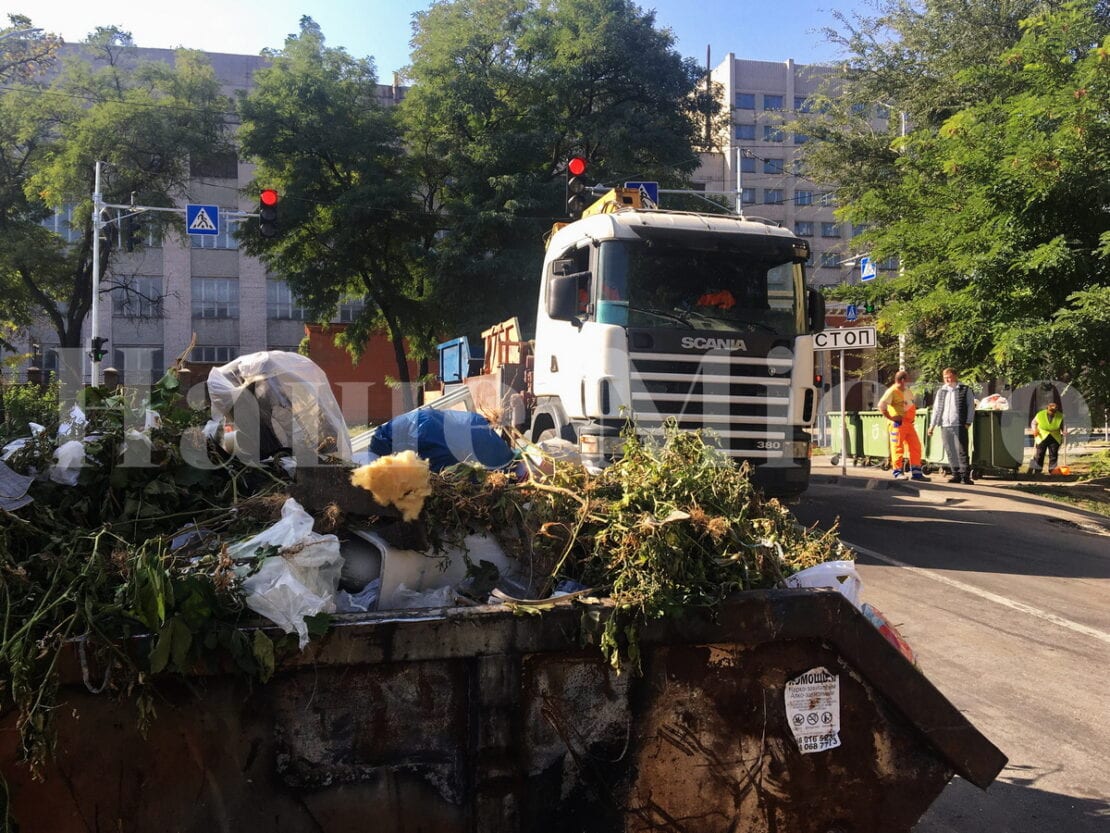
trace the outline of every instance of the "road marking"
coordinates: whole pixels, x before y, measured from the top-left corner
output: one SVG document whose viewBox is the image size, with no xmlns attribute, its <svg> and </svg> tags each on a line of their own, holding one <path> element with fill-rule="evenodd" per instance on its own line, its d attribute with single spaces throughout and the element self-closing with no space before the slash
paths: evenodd
<svg viewBox="0 0 1110 833">
<path fill-rule="evenodd" d="M 1059 616 L 1054 614 L 931 571 L 926 569 L 917 567 L 866 548 L 842 541 L 848 547 L 856 552 L 878 560 L 893 566 L 899 567 L 1019 612 L 1027 614 L 1056 625 L 1110 644 L 1110 633 L 1105 632 Z"/>
</svg>

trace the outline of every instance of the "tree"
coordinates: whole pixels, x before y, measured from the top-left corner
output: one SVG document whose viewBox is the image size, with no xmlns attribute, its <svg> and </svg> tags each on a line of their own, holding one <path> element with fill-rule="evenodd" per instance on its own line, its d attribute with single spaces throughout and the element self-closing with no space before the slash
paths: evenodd
<svg viewBox="0 0 1110 833">
<path fill-rule="evenodd" d="M 840 41 L 852 52 L 839 75 L 839 100 L 830 95 L 828 121 L 808 127 L 822 139 L 808 160 L 820 179 L 840 182 L 841 218 L 870 226 L 859 243 L 876 258 L 898 255 L 903 272 L 887 281 L 880 323 L 891 331 L 911 333 L 916 367 L 935 378 L 949 363 L 980 380 L 999 377 L 1018 384 L 1040 378 L 1083 379 L 1094 386 L 1083 394 L 1107 402 L 1106 373 L 1088 374 L 1089 363 L 1107 355 L 1110 333 L 1094 299 L 1104 295 L 1110 248 L 1105 208 L 1110 202 L 1109 46 L 1106 8 L 1090 0 L 1068 3 L 929 0 L 917 3 L 887 3 L 876 20 L 858 21 Z M 900 138 L 896 115 L 887 132 L 876 132 L 858 113 L 878 101 L 907 113 L 910 131 Z M 1061 338 L 1084 328 L 1083 339 Z"/>
<path fill-rule="evenodd" d="M 61 42 L 57 36 L 43 33 L 41 29 L 33 27 L 30 19 L 21 15 L 8 14 L 9 26 L 0 28 L 0 81 L 7 81 L 35 75 L 51 63 Z"/>
<path fill-rule="evenodd" d="M 276 188 L 282 193 L 279 234 L 271 239 L 245 232 L 244 246 L 284 278 L 310 314 L 328 320 L 342 300 L 351 296 L 366 300 L 364 311 L 348 328 L 342 341 L 357 358 L 371 332 L 384 327 L 393 343 L 399 381 L 409 383 L 406 338 L 418 339 L 428 314 L 421 273 L 424 217 L 412 182 L 407 175 L 403 149 L 392 112 L 379 103 L 377 81 L 371 59 L 354 59 L 342 49 L 328 48 L 318 25 L 304 16 L 299 34 L 290 36 L 270 67 L 255 74 L 255 88 L 238 102 L 243 124 L 239 137 L 243 154 L 257 161 L 255 186 Z"/>
<path fill-rule="evenodd" d="M 17 328 L 43 316 L 55 330 L 61 347 L 80 347 L 82 324 L 91 307 L 93 228 L 91 212 L 95 161 L 103 161 L 102 193 L 105 202 L 173 206 L 173 195 L 188 188 L 190 158 L 222 147 L 227 106 L 213 72 L 198 52 L 178 51 L 174 68 L 162 63 L 135 62 L 130 34 L 111 27 L 97 29 L 85 42 L 82 55 L 67 56 L 61 70 L 48 79 L 42 72 L 23 83 L 8 85 L 0 96 L 0 286 L 5 296 L 5 317 Z M 110 288 L 116 253 L 112 234 L 108 234 L 101 247 L 101 274 Z M 42 226 L 43 221 L 62 209 L 69 209 L 70 229 L 67 240 Z"/>
<path fill-rule="evenodd" d="M 588 180 L 613 185 L 628 179 L 657 179 L 668 185 L 681 184 L 698 163 L 694 149 L 703 129 L 698 66 L 677 54 L 670 31 L 656 29 L 654 15 L 625 0 L 459 0 L 436 4 L 415 16 L 412 62 L 406 73 L 415 83 L 401 105 L 405 139 L 421 181 L 420 196 L 442 230 L 428 267 L 433 294 L 446 309 L 456 310 L 455 326 L 469 332 L 534 306 L 545 235 L 554 221 L 566 220 L 563 183 L 567 159 L 578 154 L 589 160 Z"/>
</svg>

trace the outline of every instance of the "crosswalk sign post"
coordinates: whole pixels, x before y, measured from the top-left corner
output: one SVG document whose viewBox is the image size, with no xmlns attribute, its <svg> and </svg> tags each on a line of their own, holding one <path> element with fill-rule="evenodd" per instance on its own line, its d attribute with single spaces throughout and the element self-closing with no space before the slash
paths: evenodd
<svg viewBox="0 0 1110 833">
<path fill-rule="evenodd" d="M 215 205 L 209 205 L 187 204 L 186 209 L 186 230 L 188 234 L 210 235 L 214 236 L 219 234 L 219 207 Z"/>
<path fill-rule="evenodd" d="M 858 317 L 858 307 L 854 304 L 848 304 L 846 308 L 845 320 L 852 322 L 856 321 Z"/>
<path fill-rule="evenodd" d="M 861 282 L 872 280 L 877 277 L 877 268 L 875 263 L 870 257 L 860 257 Z"/>
</svg>

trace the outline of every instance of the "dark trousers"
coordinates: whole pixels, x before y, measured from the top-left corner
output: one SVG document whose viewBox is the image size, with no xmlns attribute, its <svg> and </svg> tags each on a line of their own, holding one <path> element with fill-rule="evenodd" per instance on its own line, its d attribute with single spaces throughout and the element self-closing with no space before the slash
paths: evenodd
<svg viewBox="0 0 1110 833">
<path fill-rule="evenodd" d="M 966 426 L 961 424 L 957 426 L 941 426 L 941 437 L 943 446 L 948 463 L 953 475 L 964 477 L 970 476 L 968 448 L 969 444 L 968 430 Z"/>
<path fill-rule="evenodd" d="M 1050 435 L 1045 437 L 1042 441 L 1035 446 L 1034 464 L 1034 468 L 1038 470 L 1042 469 L 1044 463 L 1045 453 L 1047 449 L 1049 462 L 1048 465 L 1050 471 L 1057 467 L 1058 455 L 1060 444 L 1053 436 Z"/>
</svg>

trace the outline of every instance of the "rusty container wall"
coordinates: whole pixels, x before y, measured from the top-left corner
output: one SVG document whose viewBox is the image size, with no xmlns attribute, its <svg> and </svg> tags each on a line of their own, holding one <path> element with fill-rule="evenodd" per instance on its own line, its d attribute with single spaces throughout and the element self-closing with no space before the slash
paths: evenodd
<svg viewBox="0 0 1110 833">
<path fill-rule="evenodd" d="M 643 675 L 613 673 L 595 648 L 578 646 L 597 638 L 598 617 L 572 606 L 536 616 L 517 616 L 497 608 L 456 609 L 438 615 L 376 616 L 341 623 L 327 638 L 284 664 L 266 686 L 220 675 L 169 681 L 159 689 L 158 714 L 144 741 L 136 728 L 136 708 L 69 684 L 60 710 L 57 760 L 40 783 L 15 761 L 19 742 L 9 714 L 0 726 L 0 760 L 21 830 L 60 833 L 95 830 L 266 833 L 293 831 L 707 831 L 726 830 L 857 833 L 908 831 L 956 772 L 985 788 L 1006 759 L 837 593 L 822 591 L 773 591 L 743 595 L 714 621 L 699 617 L 649 628 L 643 635 Z M 802 755 L 787 724 L 783 693 L 786 682 L 819 665 L 840 676 L 841 747 Z"/>
</svg>

